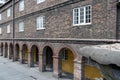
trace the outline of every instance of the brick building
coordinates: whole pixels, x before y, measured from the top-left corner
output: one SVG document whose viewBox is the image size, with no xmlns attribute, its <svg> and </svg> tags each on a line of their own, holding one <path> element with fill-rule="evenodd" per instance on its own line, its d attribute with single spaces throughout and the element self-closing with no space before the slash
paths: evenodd
<svg viewBox="0 0 120 80">
<path fill-rule="evenodd" d="M 27 63 L 29 67 L 31 67 L 38 66 L 40 71 L 43 72 L 51 71 L 53 72 L 53 76 L 57 77 L 66 76 L 74 79 L 75 80 L 81 80 L 85 79 L 85 69 L 83 56 L 80 53 L 80 48 L 89 45 L 105 44 L 117 42 L 120 37 L 119 34 L 119 17 L 120 9 L 118 0 L 14 0 L 16 1 L 9 0 L 9 1 L 0 7 L 0 40 L 1 52 L 1 56 L 3 56 L 6 58 L 13 59 L 13 61 L 19 61 L 24 64 L 25 63 Z"/>
</svg>

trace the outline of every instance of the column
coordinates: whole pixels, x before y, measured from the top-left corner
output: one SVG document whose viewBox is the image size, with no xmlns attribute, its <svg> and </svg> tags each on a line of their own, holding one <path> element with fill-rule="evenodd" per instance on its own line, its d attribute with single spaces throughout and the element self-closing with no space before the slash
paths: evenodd
<svg viewBox="0 0 120 80">
<path fill-rule="evenodd" d="M 32 56 L 32 52 L 28 52 L 28 66 L 30 67 L 34 67 L 34 60 L 31 59 L 35 56 Z"/>
<path fill-rule="evenodd" d="M 40 72 L 44 72 L 43 59 L 43 55 L 41 54 L 39 54 L 39 70 Z"/>
<path fill-rule="evenodd" d="M 20 61 L 19 59 L 20 63 L 24 63 L 23 58 L 23 54 L 22 56 L 23 53 L 22 52 L 24 51 L 20 50 Z"/>
<path fill-rule="evenodd" d="M 55 78 L 59 78 L 59 67 L 58 62 L 59 64 L 59 60 L 58 56 L 53 56 L 53 67 L 54 65 L 53 69 L 54 73 L 53 71 L 53 75 Z"/>
<path fill-rule="evenodd" d="M 84 65 L 82 61 L 82 57 L 80 60 L 75 60 L 74 63 L 74 80 L 83 80 L 84 76 L 84 74 L 83 65 Z"/>
<path fill-rule="evenodd" d="M 8 47 L 8 51 L 7 55 L 8 53 L 8 59 L 10 55 L 9 45 Z"/>
<path fill-rule="evenodd" d="M 2 48 L 0 46 L 0 56 L 2 56 Z"/>
<path fill-rule="evenodd" d="M 17 61 L 17 53 L 15 47 L 13 49 L 13 61 Z"/>
<path fill-rule="evenodd" d="M 5 46 L 3 46 L 3 55 L 5 58 Z"/>
</svg>

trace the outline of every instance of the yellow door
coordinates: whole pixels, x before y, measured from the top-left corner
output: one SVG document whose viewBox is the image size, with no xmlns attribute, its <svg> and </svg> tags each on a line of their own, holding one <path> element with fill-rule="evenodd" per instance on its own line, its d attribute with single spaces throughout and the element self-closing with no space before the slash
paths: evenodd
<svg viewBox="0 0 120 80">
<path fill-rule="evenodd" d="M 99 80 L 103 79 L 103 77 L 98 68 L 94 67 L 95 66 L 85 65 L 85 78 L 92 80 L 94 80 L 99 79 Z"/>
<path fill-rule="evenodd" d="M 65 61 L 63 58 L 62 63 L 62 71 L 67 72 L 73 74 L 74 70 L 74 57 L 73 53 L 69 50 L 67 51 L 68 55 L 67 57 L 68 57 Z"/>
</svg>

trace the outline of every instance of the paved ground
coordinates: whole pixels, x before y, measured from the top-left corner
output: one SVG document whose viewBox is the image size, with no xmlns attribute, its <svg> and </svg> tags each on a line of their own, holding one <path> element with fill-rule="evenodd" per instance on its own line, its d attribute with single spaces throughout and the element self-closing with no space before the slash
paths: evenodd
<svg viewBox="0 0 120 80">
<path fill-rule="evenodd" d="M 51 72 L 42 72 L 44 73 L 40 72 L 39 73 L 38 67 L 34 68 L 30 68 L 25 64 L 21 64 L 18 62 L 12 62 L 12 61 L 7 59 L 7 58 L 0 57 L 0 80 L 69 80 L 67 79 L 56 79 L 53 77 Z"/>
</svg>

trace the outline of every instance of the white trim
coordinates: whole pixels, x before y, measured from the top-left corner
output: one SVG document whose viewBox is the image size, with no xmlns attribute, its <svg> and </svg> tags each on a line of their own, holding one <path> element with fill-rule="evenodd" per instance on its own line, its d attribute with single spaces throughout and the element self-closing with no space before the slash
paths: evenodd
<svg viewBox="0 0 120 80">
<path fill-rule="evenodd" d="M 93 23 L 83 23 L 81 24 L 73 24 L 73 26 L 77 26 L 84 25 L 91 25 Z"/>
<path fill-rule="evenodd" d="M 37 4 L 44 2 L 46 0 L 37 0 Z"/>
<path fill-rule="evenodd" d="M 91 25 L 92 23 L 92 7 L 91 5 L 86 5 L 88 6 L 82 6 L 78 8 L 74 8 L 73 11 L 73 26 L 88 25 Z M 91 17 L 90 15 L 90 20 L 91 22 L 87 23 L 86 22 L 86 7 L 87 7 L 90 6 L 91 14 L 90 12 Z M 83 23 L 80 23 L 80 9 L 83 8 L 84 10 L 84 14 L 83 17 L 84 15 L 84 19 Z M 76 9 L 78 9 L 78 24 L 75 24 L 74 22 L 75 18 L 74 11 Z"/>
<path fill-rule="evenodd" d="M 40 16 L 36 18 L 36 30 L 42 30 L 42 29 L 45 29 L 45 27 L 44 27 L 45 17 L 44 16 Z M 42 21 L 41 23 L 40 21 Z M 40 23 L 39 22 L 40 22 Z M 42 23 L 42 24 L 41 24 Z"/>
<path fill-rule="evenodd" d="M 38 28 L 35 30 L 44 30 L 46 28 Z"/>
</svg>

